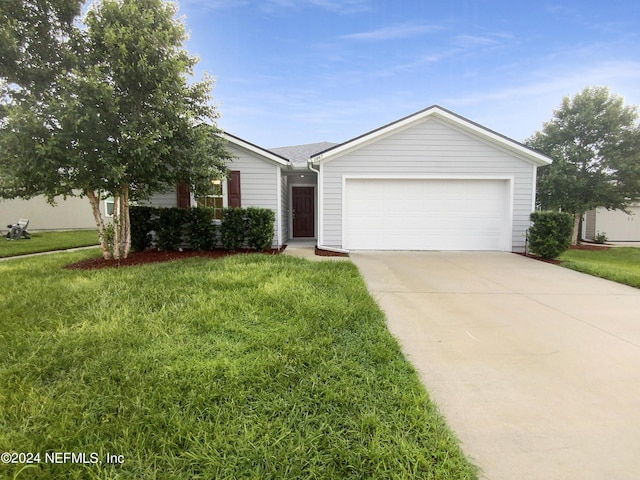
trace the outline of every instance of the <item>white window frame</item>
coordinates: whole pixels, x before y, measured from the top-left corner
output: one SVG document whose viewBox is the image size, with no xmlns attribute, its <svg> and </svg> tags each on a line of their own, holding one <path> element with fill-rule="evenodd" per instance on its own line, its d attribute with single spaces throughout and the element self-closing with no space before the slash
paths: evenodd
<svg viewBox="0 0 640 480">
<path fill-rule="evenodd" d="M 228 179 L 224 178 L 220 180 L 221 182 L 221 195 L 206 195 L 203 197 L 212 198 L 217 198 L 222 197 L 222 209 L 227 208 L 228 206 L 228 191 L 227 180 Z M 197 203 L 197 198 L 196 200 L 196 205 Z M 215 220 L 219 220 L 221 219 L 217 219 Z"/>
<path fill-rule="evenodd" d="M 115 201 L 114 197 L 108 197 L 103 200 L 104 202 L 104 213 L 105 217 L 109 218 L 113 218 L 113 214 L 115 207 Z M 109 204 L 113 205 L 112 206 L 111 210 L 111 214 L 107 213 L 109 212 Z"/>
</svg>

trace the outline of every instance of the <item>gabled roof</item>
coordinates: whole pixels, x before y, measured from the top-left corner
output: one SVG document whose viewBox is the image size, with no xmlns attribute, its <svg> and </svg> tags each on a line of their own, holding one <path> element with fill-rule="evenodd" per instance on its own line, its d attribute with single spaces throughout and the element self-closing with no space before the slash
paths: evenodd
<svg viewBox="0 0 640 480">
<path fill-rule="evenodd" d="M 306 168 L 309 158 L 315 154 L 337 145 L 336 143 L 326 142 L 318 142 L 320 143 L 315 143 L 299 145 L 271 148 L 270 151 L 290 160 L 295 167 L 302 167 Z"/>
<path fill-rule="evenodd" d="M 312 156 L 309 160 L 314 164 L 323 163 L 339 156 L 346 152 L 372 142 L 385 136 L 413 125 L 432 117 L 457 127 L 485 141 L 512 152 L 538 166 L 543 166 L 552 163 L 551 158 L 528 147 L 523 144 L 474 122 L 437 105 L 427 108 L 337 145 L 324 150 Z"/>
<path fill-rule="evenodd" d="M 250 151 L 280 165 L 291 166 L 291 162 L 286 158 L 276 153 L 258 146 L 226 132 L 222 132 L 221 137 L 233 144 Z"/>
</svg>

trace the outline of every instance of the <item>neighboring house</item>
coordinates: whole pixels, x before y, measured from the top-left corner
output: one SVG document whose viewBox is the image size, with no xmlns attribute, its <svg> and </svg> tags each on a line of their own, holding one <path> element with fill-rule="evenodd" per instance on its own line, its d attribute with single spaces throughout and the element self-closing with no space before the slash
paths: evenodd
<svg viewBox="0 0 640 480">
<path fill-rule="evenodd" d="M 151 203 L 160 206 L 190 206 L 199 203 L 221 208 L 232 206 L 271 208 L 276 213 L 273 246 L 280 246 L 292 238 L 314 238 L 320 248 L 342 251 L 357 249 L 404 250 L 475 250 L 524 251 L 526 231 L 530 225 L 529 216 L 534 206 L 537 167 L 550 164 L 551 159 L 515 141 L 438 106 L 433 106 L 341 144 L 324 143 L 277 148 L 268 150 L 229 134 L 223 134 L 235 158 L 228 166 L 231 172 L 229 179 L 222 181 L 214 198 L 194 199 L 184 184 L 175 191 L 152 197 Z"/>
<path fill-rule="evenodd" d="M 44 196 L 38 196 L 29 200 L 15 199 L 8 200 L 0 199 L 0 229 L 4 230 L 7 224 L 13 224 L 20 218 L 29 219 L 28 231 L 66 230 L 81 229 L 97 229 L 89 201 L 85 198 L 69 197 L 65 200 L 61 197 L 57 198 L 56 207 L 48 204 Z M 103 213 L 108 206 L 103 201 L 101 207 Z"/>
<path fill-rule="evenodd" d="M 608 210 L 604 208 L 598 208 L 590 211 L 585 215 L 583 225 L 583 238 L 590 240 L 594 240 L 598 234 L 605 234 L 608 241 L 633 242 L 640 242 L 640 202 L 633 202 L 628 208 L 630 215 L 620 210 Z"/>
</svg>

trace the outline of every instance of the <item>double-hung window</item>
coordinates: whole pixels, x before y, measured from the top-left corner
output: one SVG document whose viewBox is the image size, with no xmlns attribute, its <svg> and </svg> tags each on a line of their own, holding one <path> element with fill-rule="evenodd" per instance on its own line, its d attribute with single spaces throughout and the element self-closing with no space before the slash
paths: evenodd
<svg viewBox="0 0 640 480">
<path fill-rule="evenodd" d="M 222 211 L 224 207 L 223 203 L 223 186 L 221 180 L 212 180 L 211 185 L 211 189 L 205 194 L 196 199 L 197 205 L 199 207 L 206 207 L 214 209 L 214 219 L 222 219 Z"/>
</svg>

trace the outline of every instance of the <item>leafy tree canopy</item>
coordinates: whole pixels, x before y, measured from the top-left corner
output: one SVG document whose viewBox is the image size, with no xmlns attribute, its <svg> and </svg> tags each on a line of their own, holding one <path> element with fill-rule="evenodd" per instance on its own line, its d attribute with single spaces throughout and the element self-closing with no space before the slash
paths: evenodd
<svg viewBox="0 0 640 480">
<path fill-rule="evenodd" d="M 640 130 L 638 126 L 638 111 L 636 106 L 624 106 L 624 98 L 610 93 L 609 88 L 595 87 L 585 89 L 573 97 L 565 97 L 560 108 L 554 112 L 553 119 L 543 125 L 543 129 L 525 141 L 527 145 L 548 155 L 554 159 L 554 164 L 539 169 L 538 180 L 538 203 L 544 209 L 558 209 L 578 215 L 596 207 L 624 209 L 630 201 L 640 196 Z"/>
<path fill-rule="evenodd" d="M 218 113 L 211 103 L 212 79 L 189 83 L 196 60 L 183 49 L 186 33 L 184 24 L 176 18 L 177 6 L 162 0 L 103 0 L 93 3 L 81 25 L 66 31 L 66 39 L 52 61 L 63 57 L 65 68 L 53 69 L 45 88 L 30 90 L 31 73 L 38 72 L 43 63 L 31 56 L 23 56 L 25 63 L 13 65 L 4 82 L 26 82 L 7 92 L 6 115 L 0 127 L 0 196 L 28 198 L 42 193 L 51 200 L 58 195 L 81 195 L 89 197 L 103 242 L 103 249 L 108 257 L 104 226 L 98 210 L 99 198 L 114 196 L 116 208 L 114 214 L 115 233 L 114 250 L 117 257 L 127 255 L 130 242 L 128 210 L 129 201 L 149 198 L 152 193 L 175 187 L 176 181 L 189 182 L 195 189 L 226 173 L 225 162 L 231 159 L 215 125 Z M 58 22 L 58 3 L 51 0 L 47 15 L 48 22 Z M 26 31 L 39 35 L 39 19 L 36 25 Z M 32 4 L 26 0 L 20 3 L 26 8 Z M 27 38 L 26 45 L 38 43 Z M 67 15 L 72 15 L 71 10 L 62 10 Z"/>
<path fill-rule="evenodd" d="M 51 82 L 52 78 L 64 64 L 64 46 L 73 30 L 73 22 L 80 12 L 83 0 L 10 0 L 0 2 L 0 78 L 6 79 L 8 83 L 17 85 L 33 93 L 43 89 Z"/>
</svg>

